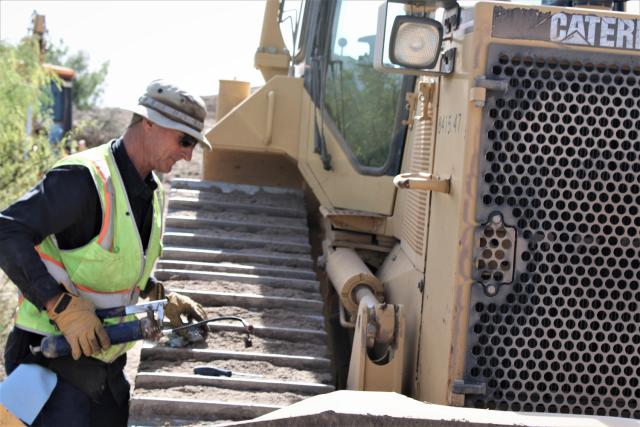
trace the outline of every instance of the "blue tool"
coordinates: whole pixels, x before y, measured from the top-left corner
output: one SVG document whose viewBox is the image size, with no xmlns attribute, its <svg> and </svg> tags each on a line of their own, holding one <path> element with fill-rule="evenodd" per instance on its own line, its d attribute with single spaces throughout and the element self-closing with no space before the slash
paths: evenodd
<svg viewBox="0 0 640 427">
<path fill-rule="evenodd" d="M 134 341 L 142 339 L 157 340 L 163 335 L 162 326 L 164 315 L 164 307 L 167 303 L 167 300 L 157 300 L 146 303 L 135 305 L 96 310 L 97 317 L 104 319 L 124 316 L 129 314 L 146 313 L 147 316 L 138 320 L 118 324 L 104 327 L 113 345 L 116 344 Z M 43 338 L 39 346 L 31 347 L 31 353 L 41 352 L 46 358 L 53 358 L 71 354 L 71 348 L 63 335 L 49 336 Z"/>
<path fill-rule="evenodd" d="M 246 335 L 244 339 L 245 347 L 250 347 L 252 343 L 250 335 L 253 331 L 253 326 L 247 323 L 242 318 L 235 316 L 225 316 L 208 319 L 170 329 L 162 329 L 164 316 L 164 306 L 168 303 L 167 299 L 152 301 L 147 303 L 122 307 L 96 310 L 96 315 L 102 319 L 118 317 L 138 313 L 146 313 L 147 317 L 132 321 L 121 323 L 104 327 L 113 345 L 143 339 L 157 341 L 163 336 L 170 335 L 177 331 L 186 330 L 204 326 L 208 323 L 229 320 L 237 321 L 243 324 Z M 41 341 L 40 346 L 31 346 L 30 349 L 33 354 L 40 352 L 47 358 L 55 358 L 71 354 L 71 348 L 63 335 L 45 336 Z"/>
</svg>

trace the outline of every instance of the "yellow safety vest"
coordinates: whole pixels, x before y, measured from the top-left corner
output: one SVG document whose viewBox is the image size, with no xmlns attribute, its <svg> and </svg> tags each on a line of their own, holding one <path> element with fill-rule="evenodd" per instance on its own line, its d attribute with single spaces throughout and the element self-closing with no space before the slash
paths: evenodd
<svg viewBox="0 0 640 427">
<path fill-rule="evenodd" d="M 59 249 L 54 235 L 47 236 L 36 249 L 49 273 L 71 293 L 92 301 L 97 308 L 109 308 L 135 304 L 141 291 L 146 285 L 155 263 L 162 251 L 161 239 L 162 229 L 163 195 L 162 184 L 152 171 L 153 177 L 158 186 L 153 195 L 153 222 L 146 253 L 143 247 L 127 194 L 109 143 L 72 155 L 58 162 L 54 167 L 65 165 L 83 165 L 90 171 L 97 189 L 102 208 L 103 218 L 99 234 L 87 244 L 79 248 L 68 250 Z M 60 331 L 50 321 L 45 310 L 41 310 L 21 296 L 15 325 L 21 329 L 44 335 L 59 335 Z M 94 357 L 109 363 L 132 347 L 133 343 L 112 346 Z M 120 318 L 107 319 L 103 322 L 108 325 L 133 320 L 132 315 Z"/>
</svg>

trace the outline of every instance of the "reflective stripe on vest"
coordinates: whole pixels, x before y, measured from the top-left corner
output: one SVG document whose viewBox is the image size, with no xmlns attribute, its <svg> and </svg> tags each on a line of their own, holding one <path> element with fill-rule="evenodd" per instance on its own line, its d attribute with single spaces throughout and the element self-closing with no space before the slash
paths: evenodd
<svg viewBox="0 0 640 427">
<path fill-rule="evenodd" d="M 130 288 L 113 291 L 105 291 L 95 290 L 82 284 L 72 282 L 62 263 L 41 251 L 39 246 L 36 246 L 36 250 L 49 273 L 56 281 L 64 286 L 67 291 L 73 294 L 87 299 L 93 302 L 96 308 L 110 308 L 134 304 L 137 300 L 139 293 L 137 288 L 132 289 Z"/>
<path fill-rule="evenodd" d="M 110 172 L 107 164 L 106 159 L 89 159 L 94 165 L 102 182 L 104 198 L 103 207 L 103 219 L 100 232 L 98 236 L 98 244 L 106 250 L 112 251 L 113 245 L 113 237 L 114 223 L 113 208 L 115 205 L 115 201 L 114 190 Z"/>
</svg>

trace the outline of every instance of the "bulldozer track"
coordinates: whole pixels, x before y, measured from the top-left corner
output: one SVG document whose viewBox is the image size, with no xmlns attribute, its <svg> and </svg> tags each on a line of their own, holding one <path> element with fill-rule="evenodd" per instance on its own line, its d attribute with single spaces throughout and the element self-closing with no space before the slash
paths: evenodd
<svg viewBox="0 0 640 427">
<path fill-rule="evenodd" d="M 144 344 L 130 404 L 130 424 L 135 425 L 194 425 L 254 418 L 308 397 L 333 390 L 323 313 L 323 304 L 310 253 L 303 194 L 295 190 L 175 178 L 171 183 L 165 227 L 163 256 L 156 266 L 155 276 L 164 282 L 167 289 L 193 298 L 204 306 L 208 316 L 240 316 L 253 325 L 252 347 L 244 348 L 244 327 L 234 323 L 215 323 L 207 325 L 210 333 L 206 342 L 173 349 L 166 340 Z M 230 370 L 236 374 L 229 377 L 216 377 L 194 374 L 194 367 L 209 366 Z"/>
</svg>

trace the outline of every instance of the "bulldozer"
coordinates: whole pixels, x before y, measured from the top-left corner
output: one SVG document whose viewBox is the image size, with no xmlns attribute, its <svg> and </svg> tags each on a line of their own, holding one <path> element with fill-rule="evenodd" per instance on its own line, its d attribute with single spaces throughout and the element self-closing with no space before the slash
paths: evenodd
<svg viewBox="0 0 640 427">
<path fill-rule="evenodd" d="M 254 316 L 254 350 L 232 346 L 232 325 L 209 325 L 214 336 L 229 338 L 212 349 L 145 346 L 130 407 L 132 424 L 184 424 L 246 420 L 241 425 L 637 425 L 640 415 L 640 216 L 640 119 L 640 17 L 626 12 L 623 0 L 550 0 L 524 3 L 450 0 L 314 1 L 267 0 L 260 43 L 254 60 L 266 83 L 253 92 L 247 82 L 221 81 L 217 104 L 217 122 L 208 135 L 215 149 L 203 157 L 203 180 L 176 179 L 171 182 L 163 254 L 155 275 L 175 289 L 205 304 L 212 314 Z M 237 373 L 227 378 L 192 375 L 192 367 L 208 362 Z"/>
</svg>

